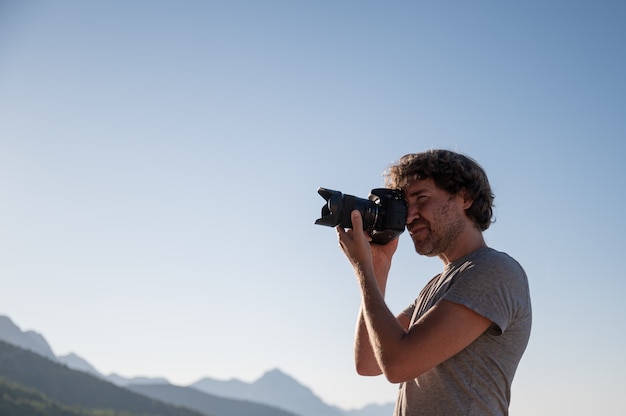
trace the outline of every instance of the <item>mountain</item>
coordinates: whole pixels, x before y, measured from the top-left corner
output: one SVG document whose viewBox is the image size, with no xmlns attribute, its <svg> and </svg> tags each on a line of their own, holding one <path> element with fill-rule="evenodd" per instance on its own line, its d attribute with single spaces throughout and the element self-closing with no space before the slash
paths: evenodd
<svg viewBox="0 0 626 416">
<path fill-rule="evenodd" d="M 106 376 L 101 373 L 84 359 L 73 353 L 63 356 L 56 357 L 43 336 L 33 331 L 22 331 L 7 316 L 0 316 L 0 340 L 35 353 L 70 369 L 79 371 L 113 384 L 117 387 L 129 389 L 153 398 L 156 391 L 164 395 L 162 400 L 178 406 L 182 396 L 194 400 L 193 404 L 219 403 L 215 399 L 195 395 L 198 391 L 208 395 L 230 400 L 234 408 L 245 409 L 246 405 L 236 401 L 264 405 L 263 411 L 260 407 L 258 412 L 264 412 L 268 406 L 275 411 L 290 412 L 299 416 L 387 416 L 393 413 L 393 402 L 382 405 L 368 405 L 361 409 L 345 410 L 326 404 L 309 389 L 290 376 L 277 369 L 269 371 L 252 383 L 248 383 L 234 379 L 226 381 L 217 380 L 207 377 L 200 380 L 186 388 L 195 390 L 188 393 L 184 387 L 173 386 L 164 378 L 150 378 L 142 377 L 126 378 L 113 373 Z M 218 404 L 228 407 L 225 401 Z"/>
<path fill-rule="evenodd" d="M 36 392 L 53 402 L 65 407 L 87 409 L 108 409 L 116 414 L 174 416 L 201 416 L 198 412 L 162 402 L 122 388 L 101 379 L 80 371 L 70 369 L 65 366 L 35 353 L 7 343 L 0 340 L 0 378 Z M 4 403 L 6 399 L 2 397 L 0 401 Z"/>
<path fill-rule="evenodd" d="M 100 378 L 105 379 L 119 386 L 125 386 L 133 384 L 168 384 L 169 382 L 164 378 L 154 378 L 140 377 L 126 378 L 114 373 L 106 376 L 101 373 L 87 361 L 74 353 L 70 353 L 66 355 L 56 356 L 50 346 L 42 335 L 33 331 L 23 331 L 8 317 L 0 315 L 0 340 L 33 352 L 52 360 L 63 364 L 72 369 L 84 372 Z"/>
<path fill-rule="evenodd" d="M 56 360 L 61 363 L 72 369 L 80 371 L 102 378 L 102 374 L 97 371 L 97 369 L 90 364 L 85 360 L 73 353 L 71 353 L 64 356 L 58 356 Z"/>
<path fill-rule="evenodd" d="M 208 408 L 213 414 L 221 416 L 299 416 L 292 413 L 288 412 L 269 405 L 220 397 L 203 392 L 190 387 L 184 387 L 169 385 L 147 385 L 136 385 L 127 387 L 133 391 L 172 404 L 186 407 L 201 412 L 206 412 Z"/>
<path fill-rule="evenodd" d="M 48 413 L 38 413 L 32 411 L 1 413 L 9 415 L 28 414 L 38 415 L 57 414 L 100 416 L 110 415 L 196 416 L 298 416 L 268 405 L 218 397 L 187 387 L 180 387 L 167 384 L 153 385 L 137 385 L 126 388 L 122 388 L 100 378 L 81 371 L 71 369 L 25 349 L 0 341 L 0 388 L 5 388 L 8 381 L 14 385 L 14 389 L 8 389 L 9 393 L 0 395 L 0 410 L 16 403 L 24 402 L 26 388 L 31 390 L 26 402 L 32 404 L 32 409 L 45 408 L 49 409 Z M 80 413 L 72 413 L 76 408 L 81 409 Z"/>
<path fill-rule="evenodd" d="M 275 369 L 267 372 L 253 383 L 245 383 L 237 380 L 221 381 L 209 378 L 204 378 L 190 386 L 205 392 L 235 399 L 251 401 L 268 404 L 287 410 L 302 416 L 345 416 L 345 412 L 337 408 L 328 405 L 318 398 L 310 389 L 279 370 Z"/>
<path fill-rule="evenodd" d="M 14 324 L 7 316 L 0 316 L 0 339 L 8 343 L 36 353 L 49 359 L 56 360 L 55 355 L 51 348 L 42 335 L 33 331 L 26 331 L 22 332 L 19 327 Z"/>
<path fill-rule="evenodd" d="M 372 404 L 359 409 L 345 411 L 325 404 L 307 388 L 291 377 L 276 368 L 266 373 L 258 380 L 253 383 L 247 383 L 234 379 L 221 381 L 209 378 L 205 378 L 187 387 L 168 385 L 133 385 L 127 386 L 130 390 L 177 405 L 184 405 L 192 409 L 200 411 L 209 408 L 221 416 L 265 416 L 261 409 L 249 407 L 253 405 L 266 404 L 269 411 L 280 411 L 285 415 L 312 416 L 388 416 L 393 414 L 394 403 L 381 404 Z"/>
</svg>

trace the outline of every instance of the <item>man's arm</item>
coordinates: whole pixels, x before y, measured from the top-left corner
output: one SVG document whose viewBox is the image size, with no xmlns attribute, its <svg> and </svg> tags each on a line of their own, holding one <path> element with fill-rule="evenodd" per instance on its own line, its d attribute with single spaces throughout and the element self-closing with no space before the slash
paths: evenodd
<svg viewBox="0 0 626 416">
<path fill-rule="evenodd" d="M 368 344 L 379 368 L 389 381 L 396 383 L 406 381 L 416 377 L 456 354 L 470 344 L 489 328 L 491 321 L 462 305 L 446 301 L 440 301 L 417 322 L 407 330 L 403 323 L 391 313 L 384 301 L 384 285 L 382 290 L 377 280 L 372 253 L 367 234 L 362 231 L 362 218 L 356 211 L 352 216 L 353 229 L 348 230 L 338 229 L 340 244 L 345 253 L 352 264 L 361 289 L 362 303 L 359 324 L 362 330 L 357 329 L 358 343 L 362 353 L 366 352 L 365 346 Z M 375 373 L 371 362 L 364 361 L 363 369 L 365 373 Z M 368 342 L 364 342 L 366 333 Z"/>
<path fill-rule="evenodd" d="M 373 353 L 382 372 L 391 383 L 398 383 L 413 379 L 453 356 L 468 346 L 490 327 L 491 321 L 462 305 L 443 300 L 441 300 L 404 333 L 399 331 L 380 306 L 364 305 L 364 323 L 370 337 Z M 397 324 L 395 317 L 391 316 Z"/>
<path fill-rule="evenodd" d="M 362 304 L 358 315 L 355 333 L 354 348 L 354 354 L 356 370 L 358 374 L 366 376 L 373 376 L 380 375 L 382 371 L 378 364 L 374 351 L 370 342 L 370 338 L 365 324 L 363 304 Z M 398 238 L 384 245 L 371 245 L 372 260 L 375 277 L 378 287 L 383 297 L 385 292 L 387 280 L 393 255 L 397 248 Z M 398 319 L 405 330 L 407 329 L 411 319 L 400 313 Z"/>
<path fill-rule="evenodd" d="M 363 305 L 359 311 L 355 336 L 354 349 L 355 363 L 357 374 L 364 376 L 376 376 L 382 374 L 383 372 L 379 365 L 370 341 L 370 337 L 366 327 Z M 402 313 L 397 316 L 397 320 L 403 328 L 408 329 L 410 322 L 410 317 Z"/>
</svg>

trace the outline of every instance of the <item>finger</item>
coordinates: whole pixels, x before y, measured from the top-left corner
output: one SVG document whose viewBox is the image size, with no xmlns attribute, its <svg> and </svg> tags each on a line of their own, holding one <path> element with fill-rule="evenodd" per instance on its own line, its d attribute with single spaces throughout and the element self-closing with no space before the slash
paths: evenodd
<svg viewBox="0 0 626 416">
<path fill-rule="evenodd" d="M 363 222 L 362 217 L 360 211 L 356 210 L 352 210 L 354 211 L 351 211 L 351 220 L 353 228 L 354 229 L 361 230 L 363 227 Z"/>
<path fill-rule="evenodd" d="M 361 212 L 357 210 L 353 210 L 351 213 L 352 231 L 361 238 L 361 235 L 366 241 L 371 242 L 373 238 L 363 228 L 363 218 Z"/>
<path fill-rule="evenodd" d="M 339 226 L 334 228 L 336 228 L 337 235 L 340 245 L 344 245 L 347 240 L 351 239 L 350 235 L 352 230 L 348 229 L 344 229 L 343 227 Z"/>
</svg>

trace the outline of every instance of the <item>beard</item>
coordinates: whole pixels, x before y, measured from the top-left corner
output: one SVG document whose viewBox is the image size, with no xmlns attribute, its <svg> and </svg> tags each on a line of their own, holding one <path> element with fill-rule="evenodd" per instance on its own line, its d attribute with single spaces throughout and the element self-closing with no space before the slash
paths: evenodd
<svg viewBox="0 0 626 416">
<path fill-rule="evenodd" d="M 423 221 L 417 221 L 418 225 L 425 225 L 426 227 L 411 235 L 417 253 L 430 257 L 437 256 L 453 247 L 466 226 L 464 219 L 450 209 L 452 204 L 450 200 L 448 202 L 440 206 L 434 213 L 433 219 L 429 222 Z M 410 224 L 409 229 L 415 226 L 415 224 Z"/>
</svg>

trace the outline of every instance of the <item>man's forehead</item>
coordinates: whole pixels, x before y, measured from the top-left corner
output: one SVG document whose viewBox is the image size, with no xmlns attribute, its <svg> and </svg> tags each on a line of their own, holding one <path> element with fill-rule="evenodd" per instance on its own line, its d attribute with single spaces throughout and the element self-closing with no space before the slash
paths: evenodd
<svg viewBox="0 0 626 416">
<path fill-rule="evenodd" d="M 406 195 L 410 195 L 428 191 L 437 188 L 435 183 L 432 178 L 428 178 L 424 179 L 416 179 L 410 182 L 404 187 L 402 188 L 402 192 Z"/>
</svg>

